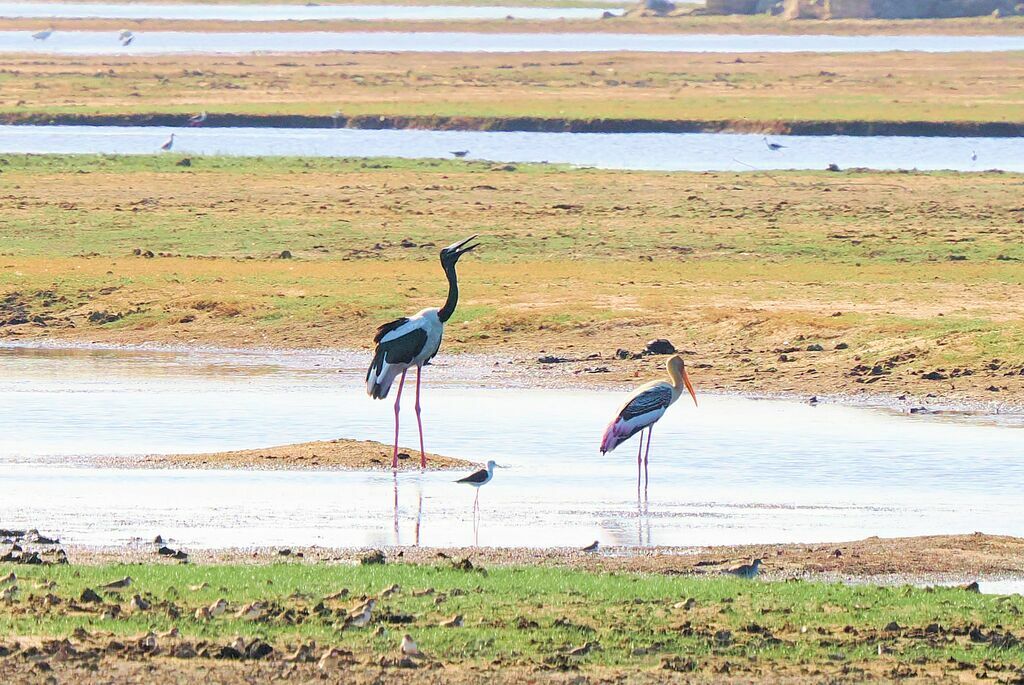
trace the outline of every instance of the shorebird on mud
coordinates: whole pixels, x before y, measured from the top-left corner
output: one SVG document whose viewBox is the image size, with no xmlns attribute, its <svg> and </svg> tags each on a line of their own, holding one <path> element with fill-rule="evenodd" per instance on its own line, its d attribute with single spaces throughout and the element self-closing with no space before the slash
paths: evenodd
<svg viewBox="0 0 1024 685">
<path fill-rule="evenodd" d="M 638 493 L 640 488 L 642 463 L 645 483 L 647 480 L 648 459 L 653 425 L 661 418 L 669 407 L 680 397 L 684 390 L 688 391 L 696 406 L 697 399 L 682 357 L 674 354 L 665 364 L 670 377 L 670 381 L 654 381 L 646 384 L 635 390 L 621 407 L 616 416 L 608 426 L 602 440 L 600 450 L 602 454 L 610 452 L 634 435 L 640 433 L 637 462 L 638 470 Z M 643 430 L 647 429 L 647 448 L 643 450 Z"/>
<path fill-rule="evenodd" d="M 754 579 L 759 573 L 760 568 L 763 563 L 763 559 L 757 558 L 750 564 L 742 565 L 726 571 L 726 573 L 745 579 Z"/>
<path fill-rule="evenodd" d="M 400 401 L 407 371 L 413 367 L 417 369 L 415 410 L 419 431 L 421 454 L 421 468 L 426 468 L 426 462 L 421 415 L 420 390 L 422 369 L 437 353 L 441 344 L 444 326 L 456 309 L 459 293 L 456 265 L 461 256 L 477 247 L 478 243 L 468 244 L 478 236 L 474 235 L 440 250 L 440 262 L 448 282 L 448 295 L 442 308 L 427 308 L 410 317 L 401 318 L 379 326 L 373 340 L 376 345 L 374 356 L 366 376 L 367 393 L 374 399 L 386 398 L 395 378 L 400 377 L 394 408 L 395 420 L 395 432 L 392 469 L 398 469 L 398 453 Z"/>
</svg>

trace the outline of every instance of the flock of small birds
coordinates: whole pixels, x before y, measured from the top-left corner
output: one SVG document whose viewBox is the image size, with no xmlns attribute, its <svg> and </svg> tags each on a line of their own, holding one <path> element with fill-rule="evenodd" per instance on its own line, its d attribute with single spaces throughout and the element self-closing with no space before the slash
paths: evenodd
<svg viewBox="0 0 1024 685">
<path fill-rule="evenodd" d="M 124 47 L 131 45 L 135 38 L 134 33 L 130 30 L 124 29 L 118 32 L 118 40 L 122 45 Z M 51 26 L 50 28 L 33 33 L 32 38 L 38 41 L 44 41 L 51 37 L 55 31 L 55 28 Z"/>
</svg>

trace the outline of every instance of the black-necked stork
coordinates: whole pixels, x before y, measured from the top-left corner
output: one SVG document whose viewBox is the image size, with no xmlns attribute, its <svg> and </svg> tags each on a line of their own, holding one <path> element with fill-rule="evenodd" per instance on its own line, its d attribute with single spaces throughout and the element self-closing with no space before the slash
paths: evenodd
<svg viewBox="0 0 1024 685">
<path fill-rule="evenodd" d="M 765 143 L 769 150 L 773 151 L 777 151 L 786 147 L 785 145 L 784 145 L 769 141 L 765 136 L 763 139 Z"/>
<path fill-rule="evenodd" d="M 640 442 L 637 461 L 638 469 L 638 490 L 640 485 L 641 454 L 643 453 L 643 470 L 646 478 L 652 427 L 681 395 L 684 389 L 689 392 L 696 405 L 697 399 L 682 357 L 674 354 L 666 363 L 670 380 L 650 382 L 636 389 L 625 402 L 604 433 L 600 449 L 603 454 L 611 451 L 634 435 L 640 432 Z M 643 429 L 647 429 L 647 452 L 643 452 Z"/>
<path fill-rule="evenodd" d="M 169 138 L 161 145 L 161 150 L 166 151 L 171 151 L 173 147 L 175 138 L 175 134 L 171 133 Z"/>
<path fill-rule="evenodd" d="M 457 305 L 459 293 L 456 270 L 456 264 L 461 256 L 477 247 L 479 243 L 467 244 L 478 236 L 474 235 L 440 250 L 440 261 L 448 281 L 448 296 L 442 308 L 427 308 L 411 317 L 403 318 L 384 324 L 378 328 L 374 340 L 376 347 L 374 357 L 366 375 L 367 392 L 374 399 L 386 398 L 395 378 L 401 376 L 394 407 L 395 417 L 395 437 L 393 457 L 393 468 L 397 468 L 400 400 L 407 370 L 413 367 L 417 369 L 415 408 L 419 430 L 421 453 L 421 469 L 426 466 L 421 417 L 420 386 L 422 367 L 436 355 L 441 344 L 444 325 L 453 314 Z"/>
<path fill-rule="evenodd" d="M 485 469 L 481 469 L 463 478 L 457 480 L 456 483 L 471 485 L 477 489 L 476 496 L 474 502 L 474 512 L 479 506 L 479 488 L 493 480 L 494 468 L 502 468 L 492 460 L 488 460 Z"/>
</svg>

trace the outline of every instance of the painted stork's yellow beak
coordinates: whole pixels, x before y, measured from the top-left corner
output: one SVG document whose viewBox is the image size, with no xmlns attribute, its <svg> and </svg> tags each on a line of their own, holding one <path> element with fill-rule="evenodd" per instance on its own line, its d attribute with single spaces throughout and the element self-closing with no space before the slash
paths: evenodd
<svg viewBox="0 0 1024 685">
<path fill-rule="evenodd" d="M 691 382 L 687 371 L 684 364 L 682 371 L 682 377 L 686 388 L 693 399 L 695 406 L 698 406 L 698 403 L 694 388 Z"/>
</svg>

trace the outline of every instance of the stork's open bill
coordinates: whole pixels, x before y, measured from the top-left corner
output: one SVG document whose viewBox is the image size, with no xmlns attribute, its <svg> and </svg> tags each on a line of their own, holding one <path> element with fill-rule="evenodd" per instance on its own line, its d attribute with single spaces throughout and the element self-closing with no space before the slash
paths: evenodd
<svg viewBox="0 0 1024 685">
<path fill-rule="evenodd" d="M 494 460 L 489 460 L 484 468 L 456 481 L 458 483 L 467 484 L 477 488 L 476 497 L 474 501 L 474 510 L 478 508 L 479 502 L 479 488 L 491 481 L 493 477 L 494 468 L 505 468 L 496 464 Z"/>
<path fill-rule="evenodd" d="M 600 449 L 603 454 L 611 451 L 634 435 L 640 433 L 637 462 L 638 468 L 638 489 L 640 482 L 641 455 L 643 455 L 643 470 L 646 478 L 652 428 L 665 412 L 681 395 L 684 389 L 688 392 L 697 406 L 697 399 L 682 357 L 674 354 L 667 362 L 666 366 L 670 381 L 653 381 L 642 386 L 633 392 L 623 405 L 604 433 Z M 643 429 L 647 429 L 647 448 L 643 450 Z"/>
<path fill-rule="evenodd" d="M 442 308 L 426 308 L 411 317 L 401 318 L 382 325 L 377 330 L 374 340 L 376 347 L 374 357 L 366 375 L 367 392 L 374 399 L 385 399 L 395 378 L 401 376 L 394 406 L 395 422 L 395 436 L 392 467 L 397 470 L 398 454 L 400 400 L 407 370 L 413 367 L 417 369 L 415 409 L 419 431 L 421 454 L 421 468 L 425 468 L 426 463 L 421 416 L 420 390 L 422 369 L 438 352 L 442 339 L 444 325 L 456 310 L 459 294 L 456 265 L 461 256 L 476 248 L 480 243 L 468 244 L 478 236 L 474 235 L 440 250 L 440 262 L 448 282 L 448 296 Z"/>
</svg>

